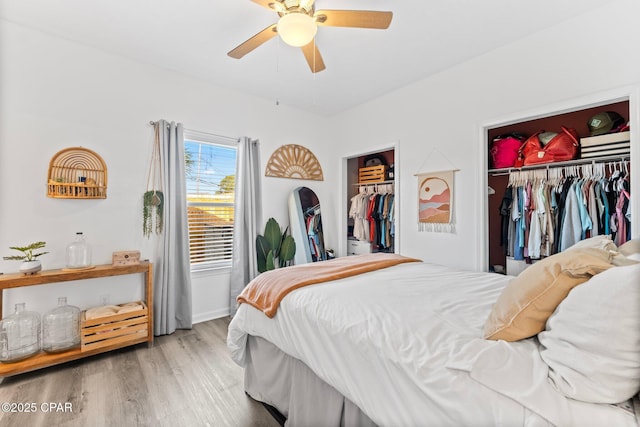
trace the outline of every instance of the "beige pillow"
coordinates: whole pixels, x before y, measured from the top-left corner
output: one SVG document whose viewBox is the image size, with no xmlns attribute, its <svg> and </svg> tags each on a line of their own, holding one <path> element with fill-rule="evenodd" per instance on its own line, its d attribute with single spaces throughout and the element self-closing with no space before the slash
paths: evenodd
<svg viewBox="0 0 640 427">
<path fill-rule="evenodd" d="M 577 242 L 565 250 L 569 250 L 591 248 L 601 249 L 611 251 L 616 251 L 617 249 L 616 245 L 612 240 L 610 235 L 598 235 Z"/>
<path fill-rule="evenodd" d="M 484 328 L 484 339 L 515 341 L 533 336 L 545 329 L 545 322 L 572 288 L 586 281 L 591 277 L 611 267 L 611 254 L 607 250 L 592 248 L 575 248 L 543 259 L 533 264 L 522 272 L 508 284 L 494 305 Z"/>
</svg>

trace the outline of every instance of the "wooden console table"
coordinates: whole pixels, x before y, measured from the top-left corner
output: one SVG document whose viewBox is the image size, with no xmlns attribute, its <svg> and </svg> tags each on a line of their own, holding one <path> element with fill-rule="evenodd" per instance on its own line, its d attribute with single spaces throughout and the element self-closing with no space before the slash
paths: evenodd
<svg viewBox="0 0 640 427">
<path fill-rule="evenodd" d="M 87 351 L 82 351 L 78 348 L 63 352 L 50 354 L 42 352 L 23 360 L 12 363 L 0 363 L 0 377 L 10 376 L 74 360 L 128 346 L 146 342 L 153 343 L 153 283 L 152 264 L 148 262 L 142 262 L 138 265 L 121 266 L 99 265 L 92 269 L 73 271 L 59 269 L 51 270 L 44 270 L 34 275 L 14 274 L 0 275 L 0 318 L 2 318 L 3 294 L 6 289 L 62 282 L 125 275 L 140 273 L 145 273 L 145 302 L 148 308 L 148 331 L 147 335 L 125 343 L 116 343 L 112 345 Z"/>
</svg>

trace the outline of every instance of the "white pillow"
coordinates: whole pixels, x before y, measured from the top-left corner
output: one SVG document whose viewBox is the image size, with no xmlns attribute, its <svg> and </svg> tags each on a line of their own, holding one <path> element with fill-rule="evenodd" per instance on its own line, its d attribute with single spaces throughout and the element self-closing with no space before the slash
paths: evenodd
<svg viewBox="0 0 640 427">
<path fill-rule="evenodd" d="M 558 390 L 566 396 L 578 400 L 596 403 L 617 403 L 627 400 L 640 391 L 640 264 L 612 268 L 592 277 L 586 282 L 572 290 L 547 321 L 546 329 L 538 335 L 541 345 L 541 357 L 550 368 L 549 378 Z"/>
<path fill-rule="evenodd" d="M 623 244 L 618 248 L 619 252 L 628 257 L 635 255 L 640 254 L 640 237 L 635 238 L 628 241 Z"/>
<path fill-rule="evenodd" d="M 638 261 L 640 261 L 640 251 L 639 253 L 635 253 L 628 256 L 627 255 L 627 259 Z"/>
<path fill-rule="evenodd" d="M 610 251 L 611 257 L 611 264 L 615 266 L 625 266 L 630 265 L 637 264 L 640 259 L 640 254 L 633 254 L 626 256 L 619 252 Z"/>
</svg>

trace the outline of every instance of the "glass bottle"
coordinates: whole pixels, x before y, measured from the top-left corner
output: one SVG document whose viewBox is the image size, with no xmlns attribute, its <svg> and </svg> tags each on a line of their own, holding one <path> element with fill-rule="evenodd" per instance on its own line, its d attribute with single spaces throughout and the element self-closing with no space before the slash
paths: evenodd
<svg viewBox="0 0 640 427">
<path fill-rule="evenodd" d="M 77 307 L 67 304 L 67 297 L 58 297 L 58 306 L 45 314 L 42 319 L 43 327 L 42 348 L 45 352 L 54 353 L 68 350 L 80 346 L 80 322 L 81 310 Z"/>
<path fill-rule="evenodd" d="M 25 310 L 25 303 L 19 303 L 15 305 L 15 312 L 0 321 L 0 362 L 15 362 L 24 359 L 37 353 L 40 351 L 41 324 L 40 313 Z"/>
<path fill-rule="evenodd" d="M 85 268 L 91 266 L 91 249 L 86 241 L 85 237 L 82 232 L 76 232 L 76 238 L 72 243 L 67 246 L 66 257 L 66 264 L 67 268 Z"/>
</svg>

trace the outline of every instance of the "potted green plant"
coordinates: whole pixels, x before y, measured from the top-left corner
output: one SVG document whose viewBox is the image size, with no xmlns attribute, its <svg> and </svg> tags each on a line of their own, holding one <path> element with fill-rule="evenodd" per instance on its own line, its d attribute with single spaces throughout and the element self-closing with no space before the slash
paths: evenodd
<svg viewBox="0 0 640 427">
<path fill-rule="evenodd" d="M 151 190 L 144 193 L 143 198 L 143 233 L 148 239 L 153 234 L 161 234 L 163 229 L 164 200 L 164 196 L 162 192 L 158 190 Z"/>
<path fill-rule="evenodd" d="M 22 252 L 22 255 L 15 255 L 2 257 L 5 260 L 19 260 L 23 261 L 18 270 L 26 275 L 38 273 L 42 268 L 41 263 L 37 258 L 48 253 L 49 252 L 39 252 L 35 253 L 34 251 L 44 248 L 47 242 L 35 242 L 23 247 L 16 246 L 8 248 L 10 249 Z"/>
<path fill-rule="evenodd" d="M 282 232 L 278 223 L 274 218 L 270 218 L 266 223 L 264 235 L 258 235 L 256 239 L 256 246 L 258 270 L 260 273 L 280 267 L 289 266 L 294 257 L 296 248 L 295 242 L 292 236 L 287 234 L 288 227 Z"/>
</svg>

